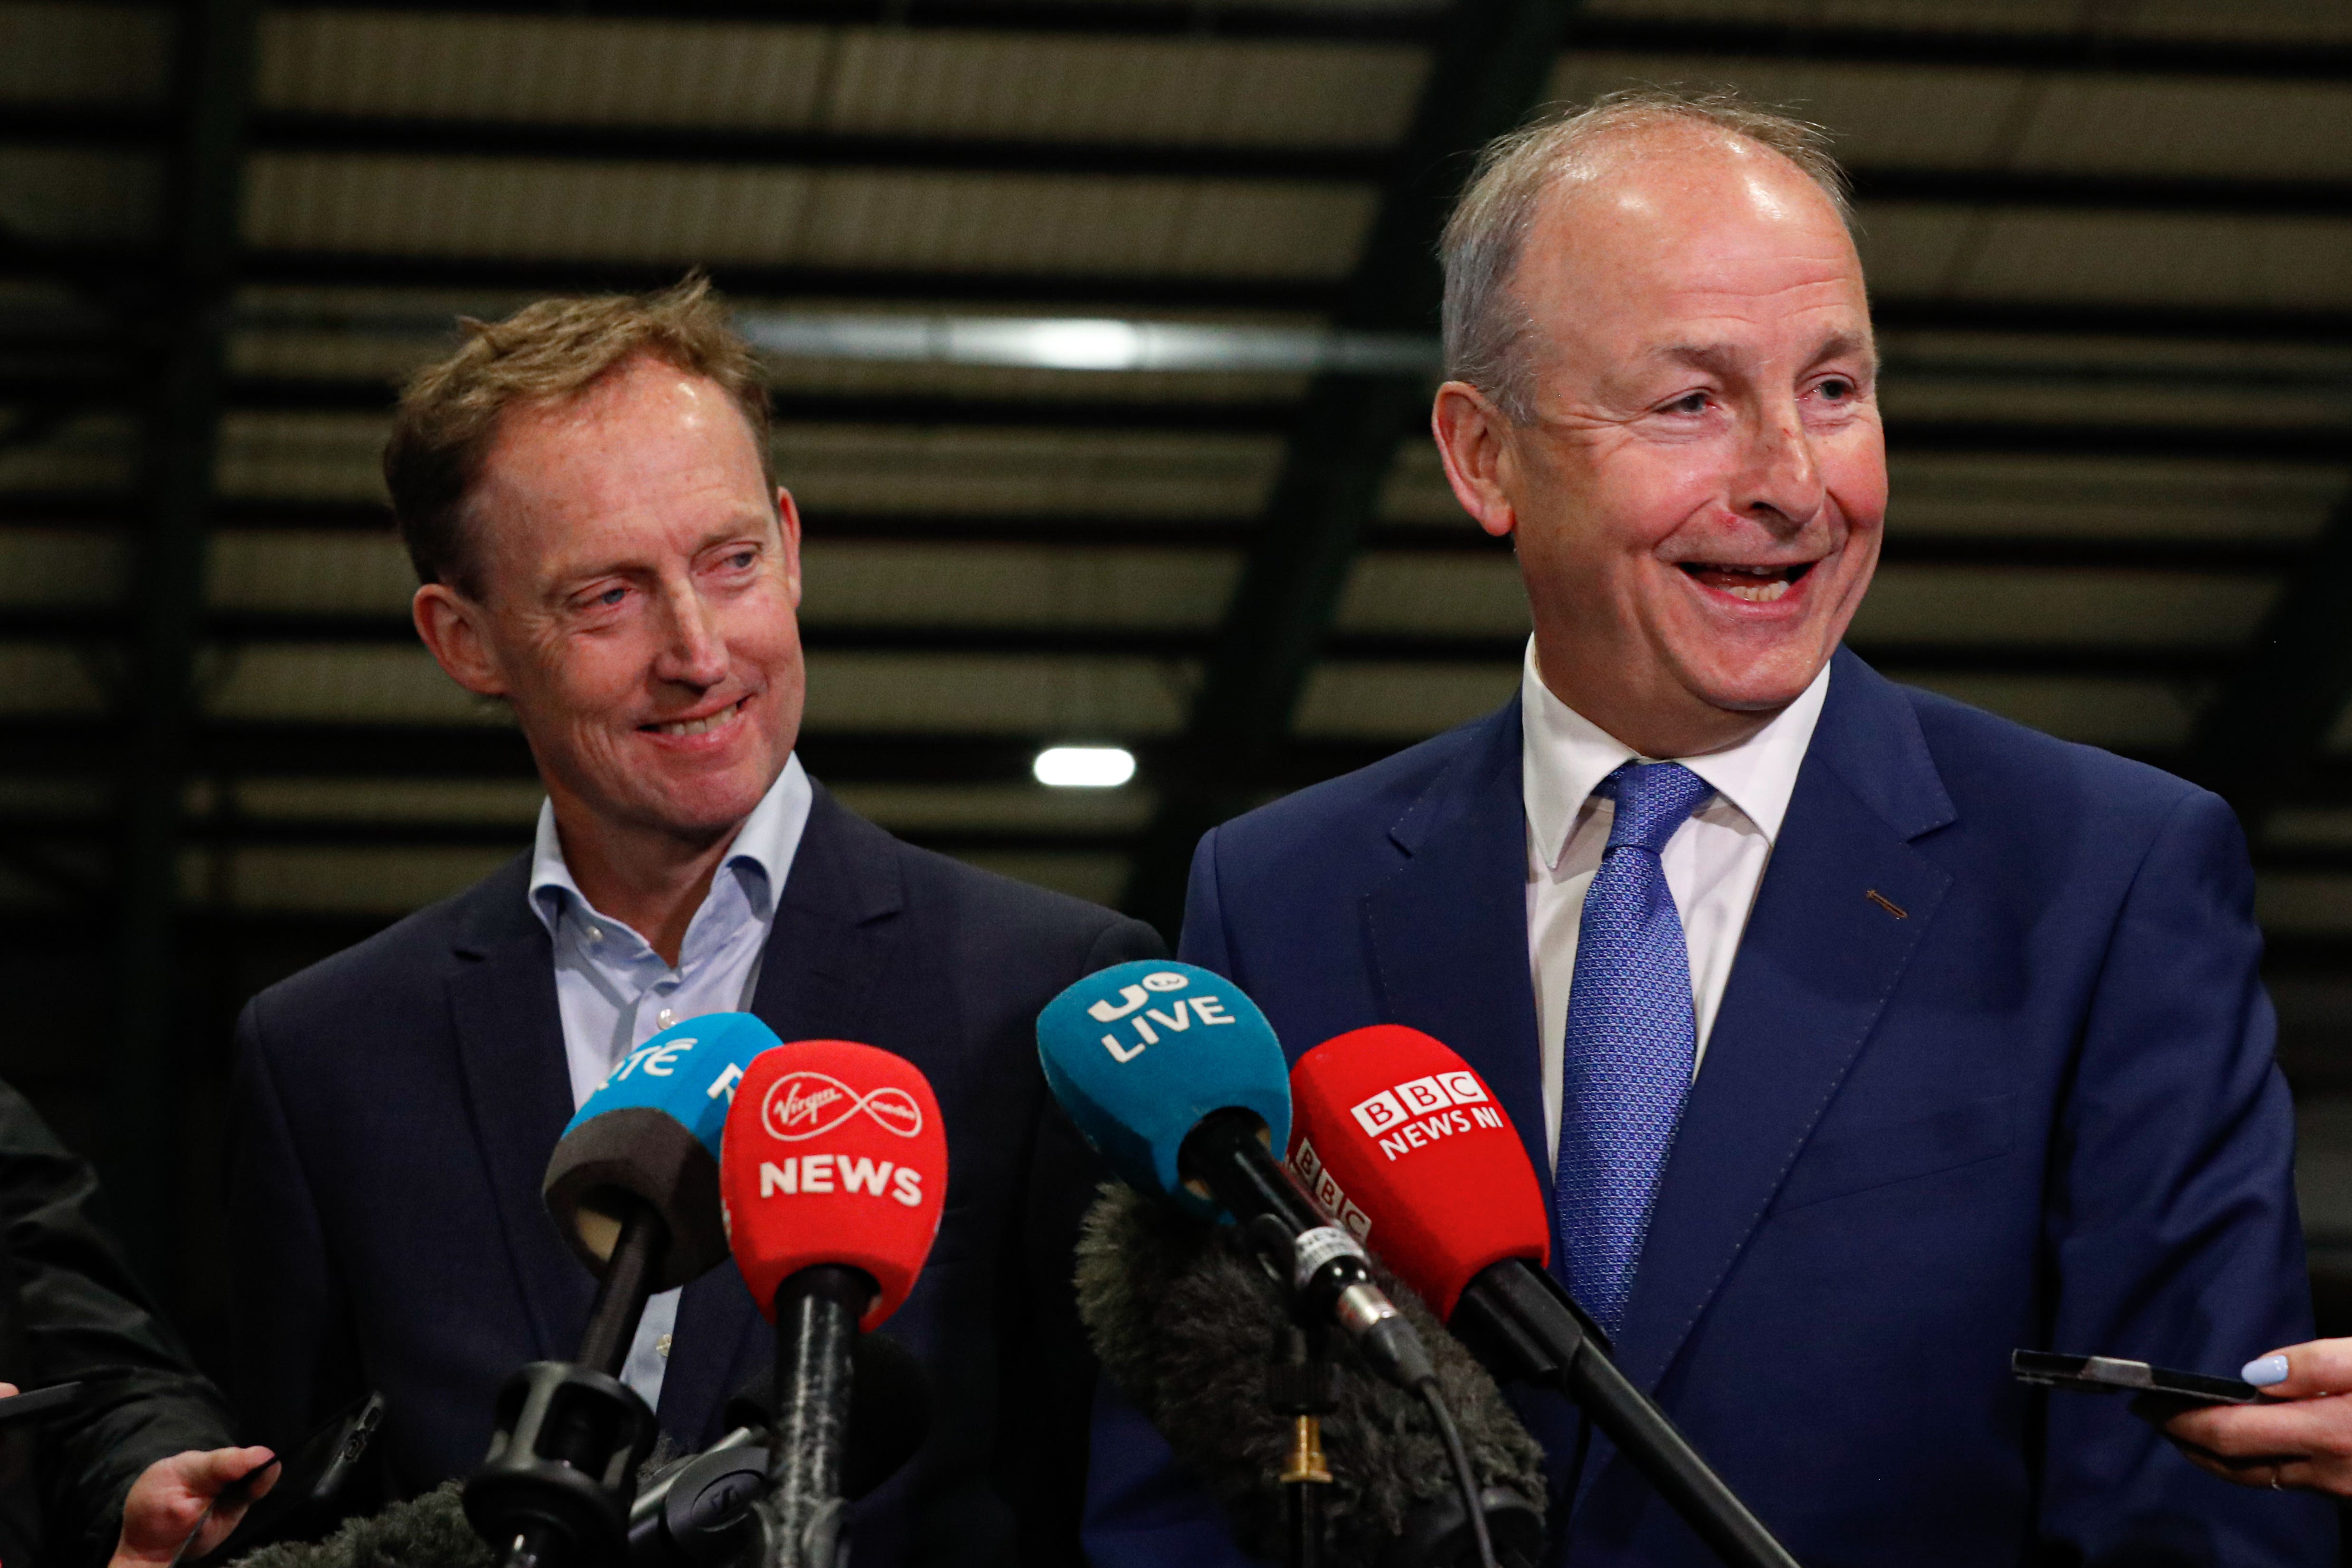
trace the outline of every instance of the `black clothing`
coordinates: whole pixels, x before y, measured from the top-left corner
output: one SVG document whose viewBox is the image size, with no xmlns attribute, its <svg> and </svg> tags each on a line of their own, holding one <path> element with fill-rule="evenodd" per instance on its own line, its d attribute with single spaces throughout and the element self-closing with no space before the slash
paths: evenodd
<svg viewBox="0 0 2352 1568">
<path fill-rule="evenodd" d="M 231 1186 L 240 1221 L 240 1390 L 266 1440 L 288 1441 L 366 1387 L 387 1396 L 383 1444 L 399 1489 L 411 1493 L 472 1468 L 485 1455 L 496 1392 L 520 1363 L 574 1354 L 593 1295 L 593 1280 L 559 1237 L 540 1195 L 546 1161 L 572 1110 L 548 932 L 526 904 L 527 854 L 467 890 L 260 994 L 243 1016 L 232 1104 Z M 884 1329 L 921 1360 L 932 1385 L 932 1435 L 915 1459 L 852 1515 L 858 1563 L 1075 1563 L 1092 1374 L 1072 1296 L 1073 1246 L 1097 1166 L 1046 1093 L 1037 1062 L 1034 1020 L 1056 992 L 1095 969 L 1165 951 L 1150 928 L 1106 910 L 1000 878 L 897 841 L 819 790 L 781 893 L 751 1006 L 784 1039 L 853 1038 L 898 1054 L 926 1073 L 942 1107 L 950 1181 L 940 1235 L 915 1292 Z M 676 1441 L 698 1447 L 717 1436 L 723 1402 L 772 1352 L 772 1335 L 731 1263 L 686 1287 L 656 1414 Z"/>
<path fill-rule="evenodd" d="M 21 1094 L 0 1084 L 0 1379 L 28 1390 L 100 1374 L 89 1398 L 71 1413 L 21 1429 L 0 1429 L 0 1562 L 11 1568 L 76 1568 L 106 1562 L 119 1535 L 123 1498 L 148 1464 L 180 1452 L 227 1447 L 233 1442 L 231 1415 L 214 1385 L 194 1370 L 176 1336 L 156 1315 L 119 1247 L 100 1221 L 96 1178 L 88 1163 L 68 1152 Z"/>
</svg>

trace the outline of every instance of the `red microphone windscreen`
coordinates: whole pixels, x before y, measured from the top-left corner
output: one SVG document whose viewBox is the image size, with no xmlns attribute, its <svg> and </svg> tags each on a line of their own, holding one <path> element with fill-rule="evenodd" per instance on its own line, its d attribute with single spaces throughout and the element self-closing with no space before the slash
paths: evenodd
<svg viewBox="0 0 2352 1568">
<path fill-rule="evenodd" d="M 854 1267 L 872 1276 L 880 1289 L 859 1325 L 872 1331 L 901 1305 L 923 1268 L 940 1223 L 948 1175 L 946 1138 L 935 1095 L 921 1071 L 899 1057 L 864 1044 L 814 1039 L 777 1046 L 754 1058 L 737 1088 L 721 1140 L 721 1205 L 732 1253 L 763 1314 L 773 1318 L 775 1294 L 782 1281 L 803 1268 L 823 1264 Z"/>
<path fill-rule="evenodd" d="M 1380 1025 L 1338 1036 L 1304 1055 L 1293 1067 L 1292 1168 L 1318 1202 L 1444 1317 L 1449 1319 L 1465 1285 L 1482 1269 L 1508 1258 L 1548 1262 L 1549 1229 L 1543 1194 L 1514 1126 L 1480 1078 L 1454 1051 L 1426 1034 L 1402 1026 Z"/>
</svg>

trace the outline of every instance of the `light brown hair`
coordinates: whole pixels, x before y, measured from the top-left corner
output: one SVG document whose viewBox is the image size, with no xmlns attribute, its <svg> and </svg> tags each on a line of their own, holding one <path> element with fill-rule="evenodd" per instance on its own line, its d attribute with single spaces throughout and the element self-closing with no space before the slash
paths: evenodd
<svg viewBox="0 0 2352 1568">
<path fill-rule="evenodd" d="M 1750 103 L 1729 90 L 1694 97 L 1655 87 L 1612 91 L 1582 109 L 1536 121 L 1486 146 L 1444 232 L 1440 247 L 1444 276 L 1442 332 L 1446 376 L 1474 385 L 1517 424 L 1534 418 L 1533 319 L 1511 289 L 1511 280 L 1544 195 L 1603 142 L 1662 125 L 1686 124 L 1745 140 L 1784 156 L 1820 186 L 1850 230 L 1853 222 L 1847 175 L 1828 152 L 1829 133 L 1816 125 Z"/>
<path fill-rule="evenodd" d="M 404 385 L 382 461 L 398 531 L 421 584 L 443 583 L 478 598 L 478 552 L 467 505 L 505 416 L 512 410 L 566 403 L 632 362 L 649 358 L 717 384 L 740 410 L 752 434 L 771 492 L 769 397 L 751 349 L 733 328 L 720 298 L 698 270 L 668 288 L 651 293 L 539 300 L 494 323 L 460 317 L 467 339 L 455 353 L 415 373 Z"/>
</svg>

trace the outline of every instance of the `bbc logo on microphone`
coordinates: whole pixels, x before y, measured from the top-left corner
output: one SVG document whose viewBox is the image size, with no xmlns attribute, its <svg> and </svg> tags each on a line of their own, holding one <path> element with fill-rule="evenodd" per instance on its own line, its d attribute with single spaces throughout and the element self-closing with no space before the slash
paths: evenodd
<svg viewBox="0 0 2352 1568">
<path fill-rule="evenodd" d="M 1366 1134 L 1376 1140 L 1389 1161 L 1443 1138 L 1477 1129 L 1501 1129 L 1505 1124 L 1499 1112 L 1488 1101 L 1488 1094 L 1473 1072 L 1463 1070 L 1434 1074 L 1402 1083 L 1368 1098 L 1351 1108 L 1351 1114 Z"/>
<path fill-rule="evenodd" d="M 1360 1242 L 1368 1239 L 1371 1226 L 1370 1217 L 1350 1201 L 1317 1154 L 1311 1142 L 1302 1136 L 1290 1160 L 1291 1169 L 1318 1205 L 1334 1220 Z"/>
</svg>

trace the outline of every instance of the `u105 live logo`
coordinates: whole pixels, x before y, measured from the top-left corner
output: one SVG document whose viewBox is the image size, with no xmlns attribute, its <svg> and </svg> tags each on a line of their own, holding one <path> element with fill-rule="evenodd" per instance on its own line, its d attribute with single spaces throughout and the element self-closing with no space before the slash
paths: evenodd
<svg viewBox="0 0 2352 1568">
<path fill-rule="evenodd" d="M 1475 1074 L 1465 1070 L 1436 1074 L 1402 1083 L 1364 1100 L 1350 1110 L 1354 1118 L 1367 1134 L 1376 1139 L 1385 1157 L 1391 1161 L 1443 1138 L 1480 1129 L 1503 1129 L 1505 1122 Z"/>
<path fill-rule="evenodd" d="M 889 1085 L 863 1096 L 827 1073 L 805 1069 L 784 1074 L 769 1086 L 762 1106 L 762 1125 L 772 1137 L 782 1142 L 801 1142 L 832 1131 L 862 1111 L 886 1131 L 907 1139 L 919 1135 L 923 1127 L 922 1109 L 907 1090 Z"/>
<path fill-rule="evenodd" d="M 1146 1006 L 1155 994 L 1168 994 L 1185 989 L 1191 984 L 1188 975 L 1174 972 L 1158 972 L 1143 976 L 1140 983 L 1122 986 L 1117 1000 L 1107 998 L 1092 1003 L 1087 1012 L 1097 1022 L 1106 1024 L 1124 1022 L 1135 1035 L 1135 1044 L 1124 1044 L 1118 1031 L 1101 1036 L 1102 1046 L 1118 1062 L 1129 1062 L 1150 1046 L 1160 1043 L 1161 1029 L 1172 1033 L 1189 1030 L 1196 1021 L 1205 1026 L 1231 1025 L 1238 1021 L 1216 996 L 1173 997 L 1163 1006 Z"/>
</svg>

